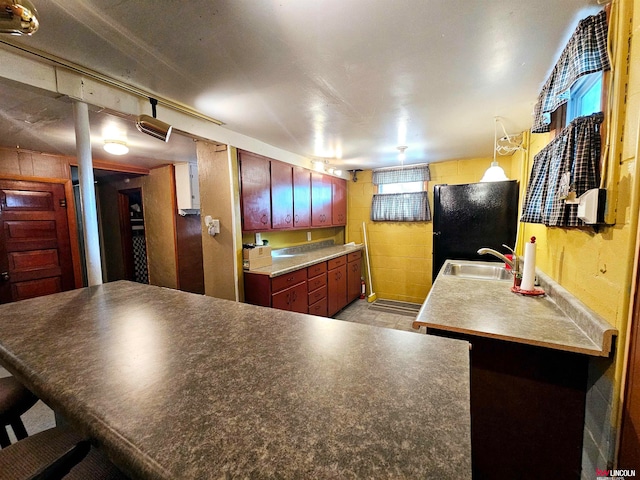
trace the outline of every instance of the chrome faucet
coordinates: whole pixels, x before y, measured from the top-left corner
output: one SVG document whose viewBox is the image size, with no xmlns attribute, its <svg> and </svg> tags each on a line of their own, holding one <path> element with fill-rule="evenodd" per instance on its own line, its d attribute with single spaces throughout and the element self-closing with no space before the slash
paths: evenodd
<svg viewBox="0 0 640 480">
<path fill-rule="evenodd" d="M 516 275 L 520 273 L 519 269 L 520 267 L 518 257 L 515 252 L 512 248 L 508 246 L 503 244 L 502 246 L 508 249 L 512 254 L 513 260 L 508 259 L 505 255 L 493 249 L 484 247 L 479 249 L 477 252 L 479 255 L 490 254 L 498 258 L 508 265 L 511 269 L 512 274 Z"/>
</svg>

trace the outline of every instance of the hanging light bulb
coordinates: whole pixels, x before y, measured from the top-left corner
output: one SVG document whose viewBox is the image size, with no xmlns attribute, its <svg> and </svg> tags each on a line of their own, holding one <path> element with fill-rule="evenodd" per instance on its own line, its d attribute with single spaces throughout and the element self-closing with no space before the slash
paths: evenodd
<svg viewBox="0 0 640 480">
<path fill-rule="evenodd" d="M 498 120 L 496 116 L 494 119 L 494 141 L 493 156 L 493 160 L 490 166 L 486 171 L 483 176 L 480 182 L 487 182 L 504 181 L 509 180 L 504 171 L 499 165 L 496 158 L 497 152 L 497 122 Z"/>
<path fill-rule="evenodd" d="M 405 150 L 409 147 L 405 146 L 398 146 L 397 149 L 399 150 L 398 159 L 402 165 L 406 157 Z"/>
</svg>

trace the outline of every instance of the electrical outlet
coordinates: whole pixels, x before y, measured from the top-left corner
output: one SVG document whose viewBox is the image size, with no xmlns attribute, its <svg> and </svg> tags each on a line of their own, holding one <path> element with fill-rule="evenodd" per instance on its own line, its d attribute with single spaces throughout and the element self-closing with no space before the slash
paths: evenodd
<svg viewBox="0 0 640 480">
<path fill-rule="evenodd" d="M 255 244 L 258 245 L 262 245 L 261 233 L 255 233 Z"/>
<path fill-rule="evenodd" d="M 312 240 L 311 236 L 311 232 L 309 232 L 311 231 L 307 232 L 307 241 L 311 241 Z"/>
</svg>

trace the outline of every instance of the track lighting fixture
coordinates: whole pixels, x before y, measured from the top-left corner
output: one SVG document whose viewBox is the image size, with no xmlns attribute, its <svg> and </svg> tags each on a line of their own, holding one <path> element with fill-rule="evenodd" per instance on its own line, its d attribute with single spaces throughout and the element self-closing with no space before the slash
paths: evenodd
<svg viewBox="0 0 640 480">
<path fill-rule="evenodd" d="M 32 3 L 28 0 L 0 0 L 0 33 L 15 35 L 31 35 L 37 31 L 39 27 L 38 15 L 36 10 Z"/>
<path fill-rule="evenodd" d="M 149 98 L 152 108 L 153 117 L 146 115 L 139 115 L 136 121 L 136 128 L 141 132 L 152 136 L 166 142 L 168 141 L 172 130 L 172 126 L 166 123 L 161 121 L 156 118 L 156 108 L 158 101 L 153 98 Z"/>
</svg>

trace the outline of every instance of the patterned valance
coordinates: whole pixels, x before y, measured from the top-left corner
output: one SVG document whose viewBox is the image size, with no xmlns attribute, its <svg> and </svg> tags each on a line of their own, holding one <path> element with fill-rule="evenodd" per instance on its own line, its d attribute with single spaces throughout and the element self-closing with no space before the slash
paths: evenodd
<svg viewBox="0 0 640 480">
<path fill-rule="evenodd" d="M 550 114 L 563 104 L 567 102 L 571 87 L 576 80 L 584 75 L 600 71 L 609 70 L 610 66 L 607 49 L 607 34 L 608 30 L 606 13 L 604 10 L 595 15 L 582 19 L 562 53 L 550 76 L 543 87 L 534 110 L 534 121 L 531 131 L 535 133 L 549 132 Z"/>
<path fill-rule="evenodd" d="M 535 156 L 525 199 L 521 221 L 531 223 L 540 223 L 550 226 L 572 227 L 585 225 L 577 216 L 577 205 L 565 203 L 566 198 L 572 191 L 578 197 L 590 189 L 598 187 L 600 182 L 599 164 L 600 160 L 600 125 L 604 118 L 603 113 L 597 113 L 589 116 L 576 118 L 566 127 L 542 150 Z"/>
<path fill-rule="evenodd" d="M 373 195 L 371 214 L 371 221 L 398 221 L 402 222 L 421 221 L 427 221 L 431 220 L 431 214 L 428 199 L 428 192 L 422 190 L 422 192 L 387 194 L 377 194 Z"/>
<path fill-rule="evenodd" d="M 413 166 L 390 168 L 386 168 L 373 170 L 372 182 L 377 185 L 394 183 L 398 183 L 422 181 L 430 181 L 430 173 L 428 165 L 420 165 L 418 166 Z"/>
</svg>

